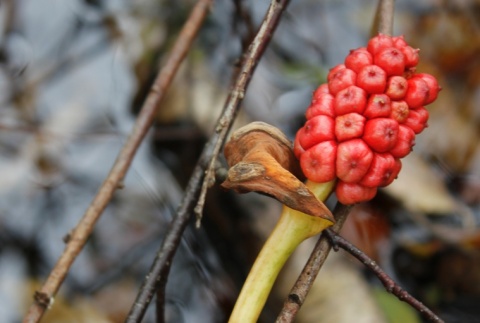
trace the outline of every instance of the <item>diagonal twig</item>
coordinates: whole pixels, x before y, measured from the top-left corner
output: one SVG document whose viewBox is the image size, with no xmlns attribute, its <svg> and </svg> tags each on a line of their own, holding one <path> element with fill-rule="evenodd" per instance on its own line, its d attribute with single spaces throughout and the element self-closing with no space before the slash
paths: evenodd
<svg viewBox="0 0 480 323">
<path fill-rule="evenodd" d="M 163 97 L 180 64 L 186 55 L 208 11 L 211 0 L 200 0 L 192 11 L 191 15 L 181 31 L 179 36 L 171 51 L 165 66 L 157 76 L 139 114 L 131 133 L 119 154 L 111 170 L 82 218 L 72 232 L 64 251 L 39 292 L 35 292 L 34 301 L 24 319 L 23 323 L 39 322 L 45 311 L 52 303 L 54 297 L 65 278 L 69 269 L 85 244 L 97 221 L 116 191 L 129 168 L 137 150 L 153 121 L 156 112 Z"/>
<path fill-rule="evenodd" d="M 250 45 L 241 70 L 237 78 L 236 84 L 230 93 L 225 106 L 223 114 L 219 121 L 215 130 L 219 135 L 214 148 L 203 182 L 200 196 L 194 211 L 197 217 L 197 226 L 199 226 L 204 206 L 207 189 L 215 183 L 215 164 L 222 146 L 231 127 L 231 121 L 235 116 L 239 105 L 245 94 L 245 88 L 248 84 L 252 75 L 250 71 L 254 70 L 273 33 L 279 21 L 279 19 L 284 9 L 288 4 L 290 0 L 272 0 L 264 20 L 257 34 Z"/>
<path fill-rule="evenodd" d="M 328 236 L 336 252 L 338 248 L 342 248 L 360 261 L 375 274 L 385 287 L 386 290 L 394 295 L 399 299 L 407 303 L 422 314 L 424 318 L 431 322 L 435 322 L 439 323 L 444 321 L 440 318 L 421 302 L 410 294 L 400 286 L 376 264 L 377 263 L 355 246 L 332 230 L 328 230 Z"/>
<path fill-rule="evenodd" d="M 161 247 L 145 279 L 125 322 L 132 323 L 140 322 L 156 290 L 161 299 L 157 303 L 157 320 L 162 320 L 163 305 L 165 294 L 165 288 L 172 261 L 182 234 L 191 217 L 191 213 L 194 201 L 199 196 L 200 187 L 204 182 L 205 192 L 208 187 L 205 183 L 213 183 L 214 179 L 207 179 L 211 176 L 215 177 L 215 162 L 237 113 L 247 87 L 257 64 L 264 52 L 275 30 L 281 16 L 289 0 L 272 0 L 270 6 L 257 34 L 249 47 L 234 86 L 227 98 L 222 114 L 217 123 L 215 131 L 210 138 L 203 151 L 187 186 L 186 193 L 174 219 L 171 223 Z M 202 210 L 204 201 L 200 200 L 199 205 Z"/>
</svg>

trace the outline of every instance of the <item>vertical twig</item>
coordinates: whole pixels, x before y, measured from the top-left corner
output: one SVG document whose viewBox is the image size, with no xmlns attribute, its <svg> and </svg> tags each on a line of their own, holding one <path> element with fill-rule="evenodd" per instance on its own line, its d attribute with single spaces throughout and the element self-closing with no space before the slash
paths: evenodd
<svg viewBox="0 0 480 323">
<path fill-rule="evenodd" d="M 401 287 L 376 264 L 376 262 L 369 257 L 363 252 L 348 241 L 329 229 L 329 238 L 334 246 L 338 248 L 339 247 L 343 249 L 355 257 L 374 273 L 379 279 L 385 287 L 386 290 L 394 295 L 399 299 L 407 303 L 422 314 L 428 321 L 432 322 L 443 323 L 444 321 L 440 318 L 421 302 L 415 298 Z"/>
<path fill-rule="evenodd" d="M 372 35 L 377 35 L 375 34 L 380 33 L 388 35 L 392 35 L 393 31 L 393 20 L 394 12 L 395 0 L 379 0 L 374 20 L 372 28 Z"/>
<path fill-rule="evenodd" d="M 203 180 L 204 187 L 208 187 L 205 183 L 212 183 L 214 179 L 204 179 L 204 177 L 215 176 L 214 171 L 215 162 L 238 110 L 251 77 L 272 36 L 284 9 L 289 1 L 285 0 L 273 0 L 258 32 L 249 48 L 235 84 L 228 97 L 222 114 L 217 123 L 215 131 L 206 145 L 191 177 L 186 190 L 186 194 L 174 219 L 170 225 L 163 243 L 145 279 L 125 322 L 132 323 L 140 322 L 157 288 L 160 296 L 164 300 L 165 288 L 173 257 L 178 246 L 182 233 L 190 219 L 193 202 L 199 195 L 200 186 Z M 161 315 L 162 305 L 157 303 L 157 315 Z M 200 200 L 199 205 L 203 209 L 204 200 Z M 206 167 L 211 167 L 206 171 Z"/>
<path fill-rule="evenodd" d="M 282 309 L 276 320 L 276 323 L 282 323 L 293 322 L 294 319 L 298 311 L 303 304 L 310 289 L 313 284 L 331 249 L 331 245 L 327 236 L 322 233 L 299 277 L 294 285 L 285 301 Z M 351 207 L 338 203 L 334 211 L 334 215 L 336 222 L 332 227 L 333 231 L 338 232 L 341 228 L 346 220 Z"/>
<path fill-rule="evenodd" d="M 46 310 L 53 302 L 53 298 L 59 289 L 76 257 L 81 251 L 101 214 L 106 207 L 128 170 L 137 150 L 153 121 L 155 114 L 164 95 L 180 64 L 186 55 L 208 11 L 211 0 L 200 0 L 192 11 L 191 15 L 185 24 L 171 52 L 166 64 L 157 77 L 145 101 L 130 135 L 118 156 L 111 170 L 82 218 L 72 232 L 65 249 L 40 291 L 35 293 L 34 301 L 25 317 L 23 322 L 38 322 Z"/>
</svg>

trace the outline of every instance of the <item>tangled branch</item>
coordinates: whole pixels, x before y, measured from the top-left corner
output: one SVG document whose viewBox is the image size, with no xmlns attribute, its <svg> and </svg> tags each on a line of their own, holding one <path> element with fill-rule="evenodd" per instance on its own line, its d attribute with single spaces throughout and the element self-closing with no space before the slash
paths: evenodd
<svg viewBox="0 0 480 323">
<path fill-rule="evenodd" d="M 160 300 L 157 300 L 157 322 L 163 322 L 163 300 L 165 296 L 165 288 L 172 261 L 180 241 L 183 232 L 191 217 L 193 203 L 198 198 L 196 209 L 197 214 L 201 214 L 207 188 L 215 182 L 215 162 L 237 113 L 247 87 L 259 60 L 262 56 L 275 30 L 281 16 L 289 1 L 285 0 L 278 1 L 273 0 L 256 36 L 249 47 L 234 86 L 226 100 L 223 112 L 216 125 L 215 132 L 210 138 L 204 149 L 187 186 L 186 193 L 183 199 L 175 217 L 171 223 L 161 247 L 145 279 L 127 318 L 128 323 L 140 322 L 156 290 Z M 202 193 L 199 192 L 202 185 Z"/>
</svg>

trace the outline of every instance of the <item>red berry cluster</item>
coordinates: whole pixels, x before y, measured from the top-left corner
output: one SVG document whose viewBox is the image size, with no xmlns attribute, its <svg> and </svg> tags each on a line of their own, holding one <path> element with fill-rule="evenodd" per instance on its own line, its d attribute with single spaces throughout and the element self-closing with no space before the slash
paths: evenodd
<svg viewBox="0 0 480 323">
<path fill-rule="evenodd" d="M 368 41 L 368 46 L 352 50 L 343 63 L 332 68 L 327 76 L 328 83 L 322 85 L 314 92 L 312 102 L 306 113 L 307 122 L 298 132 L 295 140 L 294 151 L 307 178 L 315 182 L 323 183 L 338 178 L 336 193 L 338 200 L 345 205 L 370 200 L 375 196 L 378 187 L 389 185 L 397 176 L 401 168 L 400 158 L 405 157 L 412 149 L 416 134 L 420 133 L 426 126 L 429 114 L 424 106 L 434 101 L 440 89 L 436 80 L 432 75 L 415 73 L 415 68 L 419 60 L 418 49 L 414 49 L 408 45 L 402 36 L 394 37 L 381 34 Z"/>
</svg>

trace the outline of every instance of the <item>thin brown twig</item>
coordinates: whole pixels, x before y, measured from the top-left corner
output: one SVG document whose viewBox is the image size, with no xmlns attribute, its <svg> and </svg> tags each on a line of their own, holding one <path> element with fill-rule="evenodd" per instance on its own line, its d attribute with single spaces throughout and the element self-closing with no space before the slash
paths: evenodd
<svg viewBox="0 0 480 323">
<path fill-rule="evenodd" d="M 249 47 L 248 52 L 235 85 L 230 94 L 225 105 L 223 114 L 219 121 L 215 130 L 219 135 L 203 181 L 202 187 L 199 198 L 194 210 L 197 217 L 197 226 L 199 226 L 204 206 L 206 194 L 207 190 L 215 183 L 215 165 L 222 146 L 230 129 L 239 105 L 245 94 L 245 89 L 251 79 L 252 73 L 247 71 L 253 71 L 255 68 L 278 23 L 280 17 L 284 9 L 288 4 L 289 0 L 272 0 L 264 20 L 257 34 Z"/>
<path fill-rule="evenodd" d="M 130 135 L 118 156 L 111 170 L 82 218 L 72 232 L 65 249 L 40 291 L 36 292 L 35 300 L 26 315 L 23 322 L 38 322 L 46 310 L 53 302 L 53 298 L 59 289 L 76 257 L 81 251 L 101 214 L 106 207 L 125 175 L 138 149 L 153 121 L 157 109 L 180 64 L 186 55 L 208 11 L 211 0 L 200 0 L 192 11 L 191 15 L 181 31 L 179 36 L 171 51 L 166 64 L 157 77 L 145 101 Z"/>
<path fill-rule="evenodd" d="M 251 42 L 255 35 L 255 29 L 251 14 L 244 6 L 244 1 L 240 0 L 233 0 L 233 5 L 234 3 L 236 13 L 234 22 L 237 28 L 237 32 L 241 37 L 242 48 L 246 49 Z M 246 29 L 246 35 L 241 35 L 241 30 L 240 25 L 242 22 Z"/>
<path fill-rule="evenodd" d="M 202 181 L 207 163 L 207 157 L 212 151 L 212 144 L 208 143 L 205 147 L 201 157 L 195 168 L 187 186 L 185 194 L 174 219 L 170 224 L 165 237 L 150 270 L 145 279 L 125 322 L 132 323 L 141 321 L 156 289 L 159 291 L 160 298 L 157 302 L 157 320 L 161 320 L 164 316 L 163 314 L 164 308 L 164 292 L 173 257 L 177 249 L 183 232 L 186 227 L 191 216 L 191 212 L 193 204 L 197 197 Z"/>
<path fill-rule="evenodd" d="M 325 234 L 322 233 L 301 273 L 285 301 L 282 309 L 276 320 L 276 323 L 282 323 L 293 322 L 297 313 L 304 302 L 316 278 L 332 247 L 328 238 Z M 346 206 L 338 203 L 333 212 L 336 222 L 332 227 L 333 232 L 338 232 L 341 228 L 346 220 L 351 209 L 351 206 Z"/>
<path fill-rule="evenodd" d="M 126 320 L 127 323 L 136 323 L 140 322 L 157 288 L 160 299 L 165 297 L 165 288 L 172 261 L 183 232 L 191 217 L 192 206 L 195 200 L 199 195 L 200 187 L 207 173 L 205 170 L 213 164 L 213 176 L 215 176 L 215 162 L 229 130 L 234 120 L 251 77 L 270 40 L 282 14 L 290 0 L 273 0 L 258 32 L 245 55 L 245 59 L 235 84 L 226 101 L 223 112 L 217 123 L 216 130 L 207 143 L 204 149 L 187 186 L 186 193 L 174 219 L 171 223 L 161 247 L 148 273 Z M 157 300 L 157 314 L 162 315 L 163 306 Z M 157 320 L 163 319 L 157 315 Z"/>
<path fill-rule="evenodd" d="M 440 318 L 421 302 L 410 294 L 400 286 L 388 275 L 380 268 L 376 262 L 355 246 L 332 230 L 326 230 L 329 232 L 328 236 L 336 250 L 340 247 L 356 258 L 361 262 L 375 274 L 385 287 L 386 290 L 394 295 L 399 299 L 409 304 L 423 315 L 425 319 L 431 322 L 435 322 L 439 323 L 444 321 Z"/>
</svg>

